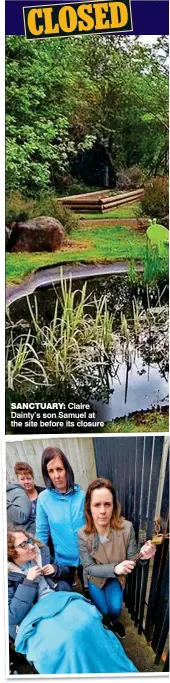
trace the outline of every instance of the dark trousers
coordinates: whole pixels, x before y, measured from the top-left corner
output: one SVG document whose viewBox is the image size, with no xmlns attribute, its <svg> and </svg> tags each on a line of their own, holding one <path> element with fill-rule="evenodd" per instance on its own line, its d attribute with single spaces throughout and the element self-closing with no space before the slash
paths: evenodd
<svg viewBox="0 0 170 683">
<path fill-rule="evenodd" d="M 82 565 L 78 565 L 78 567 L 73 566 L 69 566 L 68 568 L 69 570 L 69 574 L 68 581 L 71 586 L 72 586 L 73 582 L 74 583 L 76 571 L 77 569 L 77 574 L 80 581 L 82 585 L 82 586 L 84 590 L 83 572 L 83 567 Z"/>
</svg>

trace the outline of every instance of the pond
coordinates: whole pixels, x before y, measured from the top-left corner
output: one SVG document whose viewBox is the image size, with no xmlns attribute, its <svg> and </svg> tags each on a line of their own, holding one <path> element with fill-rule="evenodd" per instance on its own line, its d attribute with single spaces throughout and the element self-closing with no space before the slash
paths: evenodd
<svg viewBox="0 0 170 683">
<path fill-rule="evenodd" d="M 109 313 L 113 315 L 113 325 L 114 347 L 107 363 L 104 358 L 103 366 L 93 363 L 90 379 L 84 376 L 84 383 L 78 379 L 72 396 L 78 400 L 88 399 L 99 420 L 105 423 L 121 417 L 128 416 L 137 411 L 144 411 L 168 405 L 168 285 L 164 282 L 147 288 L 140 282 L 130 282 L 128 275 L 96 277 L 88 279 L 86 295 L 91 298 L 86 299 L 86 313 L 93 314 L 95 308 L 94 299 L 98 300 L 105 294 Z M 61 289 L 58 285 L 54 287 L 42 287 L 36 290 L 37 309 L 39 313 L 39 324 L 49 326 L 53 318 L 56 298 L 61 296 Z M 25 297 L 10 306 L 10 316 L 14 324 L 20 320 L 25 321 L 25 327 L 32 327 L 32 320 Z M 79 290 L 83 288 L 84 280 L 72 281 L 72 291 L 76 292 L 75 301 L 79 301 Z M 31 294 L 30 301 L 34 307 L 34 298 Z M 55 386 L 53 392 L 56 400 L 61 396 L 56 396 Z M 61 313 L 61 307 L 59 303 L 58 317 Z M 66 402 L 69 397 L 65 395 Z M 42 387 L 42 399 L 44 395 Z"/>
</svg>

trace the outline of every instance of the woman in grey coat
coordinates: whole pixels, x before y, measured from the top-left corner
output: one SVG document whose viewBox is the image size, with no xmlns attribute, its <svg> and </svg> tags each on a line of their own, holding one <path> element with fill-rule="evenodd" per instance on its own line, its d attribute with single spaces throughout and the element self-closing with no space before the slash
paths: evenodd
<svg viewBox="0 0 170 683">
<path fill-rule="evenodd" d="M 7 524 L 9 525 L 22 526 L 23 529 L 31 533 L 35 534 L 35 520 L 32 511 L 32 503 L 22 485 L 14 481 L 8 484 L 6 491 L 7 515 Z"/>
<path fill-rule="evenodd" d="M 98 478 L 90 484 L 86 492 L 85 505 L 85 511 L 86 525 L 78 531 L 80 557 L 88 578 L 88 584 L 89 592 L 94 603 L 104 616 L 103 622 L 107 625 L 113 627 L 115 633 L 121 638 L 125 638 L 125 633 L 123 625 L 119 623 L 118 618 L 121 612 L 122 606 L 123 588 L 125 584 L 125 577 L 133 571 L 136 563 L 135 559 L 138 555 L 134 529 L 131 522 L 124 519 L 120 513 L 120 505 L 116 497 L 115 490 L 112 483 L 108 480 L 103 478 Z M 140 550 L 140 560 L 147 560 L 155 554 L 155 549 L 149 540 Z"/>
</svg>

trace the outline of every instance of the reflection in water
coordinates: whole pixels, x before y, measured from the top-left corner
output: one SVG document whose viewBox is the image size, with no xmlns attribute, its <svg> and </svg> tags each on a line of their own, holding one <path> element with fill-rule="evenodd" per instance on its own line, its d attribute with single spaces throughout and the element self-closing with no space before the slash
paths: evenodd
<svg viewBox="0 0 170 683">
<path fill-rule="evenodd" d="M 162 286 L 162 296 L 156 285 L 147 291 L 143 286 L 129 284 L 128 276 L 118 276 L 91 278 L 87 283 L 87 293 L 98 300 L 103 294 L 107 295 L 107 304 L 109 312 L 114 315 L 113 324 L 113 346 L 108 353 L 102 352 L 100 358 L 95 355 L 95 349 L 88 350 L 89 355 L 86 359 L 86 370 L 82 367 L 75 376 L 73 385 L 65 388 L 54 385 L 53 390 L 55 398 L 60 397 L 67 401 L 68 395 L 72 398 L 89 399 L 100 420 L 106 422 L 116 418 L 126 416 L 136 411 L 145 410 L 161 407 L 168 405 L 168 319 L 167 301 L 168 295 L 167 286 Z M 36 292 L 39 314 L 39 325 L 49 325 L 53 319 L 56 296 L 60 296 L 60 286 L 53 288 L 43 288 Z M 10 306 L 10 314 L 14 322 L 22 318 L 26 326 L 31 328 L 32 322 L 29 313 L 26 298 Z M 72 282 L 72 289 L 82 291 L 83 281 Z M 92 316 L 94 303 L 90 302 L 86 309 L 87 313 L 89 307 Z M 60 303 L 57 311 L 60 317 Z M 76 297 L 79 298 L 81 292 L 77 292 Z M 30 297 L 31 304 L 34 298 Z"/>
<path fill-rule="evenodd" d="M 110 394 L 108 397 L 108 403 L 96 400 L 92 402 L 93 409 L 97 411 L 97 417 L 105 422 L 110 421 L 119 417 L 127 416 L 136 411 L 145 410 L 166 406 L 168 405 L 168 389 L 167 378 L 161 376 L 158 364 L 151 365 L 147 365 L 139 355 L 137 358 L 129 363 L 121 358 L 119 358 L 119 366 L 115 377 L 110 375 Z"/>
</svg>

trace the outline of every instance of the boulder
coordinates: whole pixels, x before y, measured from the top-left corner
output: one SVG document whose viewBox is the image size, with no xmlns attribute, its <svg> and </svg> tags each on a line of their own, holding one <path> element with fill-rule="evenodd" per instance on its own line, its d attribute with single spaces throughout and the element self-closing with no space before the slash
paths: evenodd
<svg viewBox="0 0 170 683">
<path fill-rule="evenodd" d="M 15 252 L 44 252 L 42 251 L 52 252 L 60 248 L 64 240 L 64 229 L 61 223 L 53 217 L 44 216 L 40 216 L 35 218 L 24 221 L 16 222 L 13 226 L 12 233 L 8 243 L 8 251 Z"/>
</svg>

